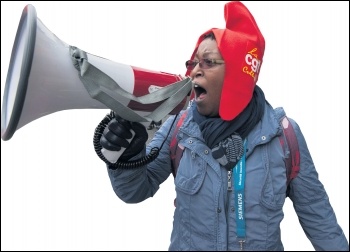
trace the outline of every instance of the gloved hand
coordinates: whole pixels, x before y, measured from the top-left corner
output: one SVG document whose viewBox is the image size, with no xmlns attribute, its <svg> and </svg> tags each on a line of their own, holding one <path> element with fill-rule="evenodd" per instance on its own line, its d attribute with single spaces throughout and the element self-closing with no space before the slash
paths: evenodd
<svg viewBox="0 0 350 252">
<path fill-rule="evenodd" d="M 140 123 L 136 122 L 131 122 L 124 119 L 117 115 L 111 120 L 105 128 L 102 135 L 100 139 L 100 144 L 102 148 L 101 152 L 106 158 L 109 162 L 114 163 L 119 160 L 122 161 L 126 161 L 128 160 L 142 151 L 146 142 L 148 138 L 148 134 L 144 125 Z"/>
</svg>

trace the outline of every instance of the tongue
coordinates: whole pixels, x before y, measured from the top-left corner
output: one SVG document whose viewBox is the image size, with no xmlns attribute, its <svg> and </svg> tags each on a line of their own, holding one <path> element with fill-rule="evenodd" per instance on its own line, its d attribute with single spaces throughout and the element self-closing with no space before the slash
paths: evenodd
<svg viewBox="0 0 350 252">
<path fill-rule="evenodd" d="M 203 99 L 205 97 L 206 93 L 201 93 L 198 98 L 201 99 Z"/>
</svg>

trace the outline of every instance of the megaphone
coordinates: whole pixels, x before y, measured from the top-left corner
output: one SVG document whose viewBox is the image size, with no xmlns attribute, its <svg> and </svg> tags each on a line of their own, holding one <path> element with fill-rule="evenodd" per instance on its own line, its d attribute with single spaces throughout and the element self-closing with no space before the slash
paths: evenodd
<svg viewBox="0 0 350 252">
<path fill-rule="evenodd" d="M 189 100 L 192 85 L 189 78 L 182 79 L 179 75 L 145 69 L 111 61 L 85 52 L 76 47 L 67 44 L 58 38 L 38 19 L 34 6 L 28 4 L 23 10 L 16 34 L 7 75 L 4 93 L 1 120 L 1 138 L 6 141 L 10 139 L 17 130 L 29 123 L 39 118 L 59 111 L 71 109 L 110 109 L 124 118 L 131 121 L 158 121 L 170 114 L 176 114 L 186 107 Z"/>
</svg>

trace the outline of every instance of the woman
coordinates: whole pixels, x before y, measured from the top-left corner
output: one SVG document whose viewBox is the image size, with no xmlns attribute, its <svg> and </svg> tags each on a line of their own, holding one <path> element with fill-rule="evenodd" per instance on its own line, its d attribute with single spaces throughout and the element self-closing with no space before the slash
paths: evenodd
<svg viewBox="0 0 350 252">
<path fill-rule="evenodd" d="M 325 190 L 319 179 L 302 133 L 296 122 L 291 120 L 297 137 L 300 153 L 300 171 L 287 188 L 285 162 L 286 155 L 282 150 L 279 140 L 282 130 L 280 122 L 285 113 L 282 108 L 274 109 L 265 99 L 263 91 L 256 85 L 261 67 L 265 45 L 265 41 L 253 17 L 247 8 L 241 2 L 230 2 L 225 5 L 226 29 L 213 28 L 203 33 L 199 38 L 190 60 L 186 61 L 187 73 L 192 79 L 195 97 L 176 136 L 183 153 L 175 179 L 176 201 L 171 239 L 169 250 L 284 250 L 281 240 L 280 224 L 283 219 L 283 207 L 288 190 L 288 196 L 292 200 L 301 225 L 310 241 L 316 250 L 349 250 L 348 243 L 337 220 Z M 122 200 L 128 203 L 137 203 L 153 196 L 172 172 L 170 152 L 170 144 L 175 126 L 180 116 L 172 116 L 164 122 L 145 150 L 144 145 L 147 139 L 147 133 L 145 127 L 138 123 L 128 122 L 119 117 L 110 121 L 101 138 L 100 143 L 106 149 L 118 152 L 122 147 L 126 148 L 119 160 L 126 161 L 138 159 L 153 149 L 161 146 L 159 154 L 152 163 L 133 169 L 116 169 L 107 161 L 108 172 L 116 195 Z M 223 156 L 227 162 L 223 162 Z"/>
</svg>

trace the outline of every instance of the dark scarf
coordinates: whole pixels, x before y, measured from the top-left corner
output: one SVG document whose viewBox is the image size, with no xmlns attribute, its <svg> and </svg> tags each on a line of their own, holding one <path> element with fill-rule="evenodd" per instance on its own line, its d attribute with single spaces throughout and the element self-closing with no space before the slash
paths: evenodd
<svg viewBox="0 0 350 252">
<path fill-rule="evenodd" d="M 259 122 L 262 117 L 264 112 L 265 102 L 265 97 L 263 92 L 259 86 L 255 86 L 253 96 L 250 102 L 247 106 L 237 117 L 230 121 L 223 121 L 220 117 L 216 118 L 207 117 L 199 114 L 195 103 L 192 107 L 193 111 L 193 116 L 194 120 L 199 126 L 202 132 L 205 141 L 208 147 L 212 148 L 217 145 L 220 141 L 229 137 L 234 133 L 238 133 L 242 139 L 245 139 L 254 126 Z"/>
</svg>

